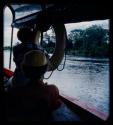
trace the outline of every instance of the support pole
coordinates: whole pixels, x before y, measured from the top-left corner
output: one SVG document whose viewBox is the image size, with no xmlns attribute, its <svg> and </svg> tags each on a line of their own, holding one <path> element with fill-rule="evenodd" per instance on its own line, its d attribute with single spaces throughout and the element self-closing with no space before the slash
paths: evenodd
<svg viewBox="0 0 113 125">
<path fill-rule="evenodd" d="M 11 45 L 10 52 L 9 65 L 9 69 L 11 69 L 11 60 L 12 54 L 12 50 L 13 38 L 13 34 L 14 28 L 12 26 L 11 37 Z"/>
</svg>

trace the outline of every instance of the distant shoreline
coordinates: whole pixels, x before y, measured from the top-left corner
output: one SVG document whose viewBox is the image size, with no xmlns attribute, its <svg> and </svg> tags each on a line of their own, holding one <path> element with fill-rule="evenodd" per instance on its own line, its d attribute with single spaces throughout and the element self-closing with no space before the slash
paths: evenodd
<svg viewBox="0 0 113 125">
<path fill-rule="evenodd" d="M 83 61 L 90 61 L 90 60 L 95 61 L 93 62 L 97 61 L 97 59 L 99 62 L 103 61 L 101 62 L 109 62 L 109 57 L 94 57 L 88 56 L 76 55 L 71 54 L 73 53 L 68 54 L 70 53 L 66 54 L 66 55 L 74 57 L 72 56 L 76 56 L 77 57 L 75 61 L 80 61 L 85 60 Z M 2 49 L 5 51 L 10 51 L 10 48 L 6 48 L 8 49 Z M 81 59 L 82 58 L 88 58 L 90 59 L 85 59 L 87 60 L 84 59 Z M 103 60 L 99 60 L 98 59 L 102 59 Z M 93 60 L 92 59 L 89 58 L 94 58 L 93 59 Z M 50 54 L 51 54 L 51 53 L 50 52 Z M 67 59 L 68 59 L 68 58 L 67 57 Z M 104 61 L 104 59 L 105 59 L 105 60 Z M 80 58 L 80 59 L 79 59 L 79 58 Z"/>
<path fill-rule="evenodd" d="M 3 47 L 3 50 L 10 50 L 12 48 L 9 46 L 5 46 L 7 47 Z"/>
</svg>

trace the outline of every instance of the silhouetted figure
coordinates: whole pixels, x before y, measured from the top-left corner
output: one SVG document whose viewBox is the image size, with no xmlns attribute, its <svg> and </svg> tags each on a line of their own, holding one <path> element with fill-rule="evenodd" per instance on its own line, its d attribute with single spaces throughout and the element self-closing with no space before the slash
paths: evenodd
<svg viewBox="0 0 113 125">
<path fill-rule="evenodd" d="M 18 86 L 26 84 L 26 83 L 28 80 L 23 74 L 23 72 L 21 70 L 20 65 L 23 59 L 25 53 L 27 53 L 29 51 L 33 50 L 37 50 L 38 48 L 38 47 L 35 43 L 34 37 L 35 39 L 35 33 L 30 29 L 26 28 L 22 28 L 17 32 L 17 36 L 18 38 L 21 42 L 21 44 L 17 44 L 17 45 L 13 47 L 13 57 L 14 57 L 13 59 L 16 65 L 15 71 L 14 72 L 13 81 L 13 85 L 17 85 Z"/>
<path fill-rule="evenodd" d="M 21 87 L 14 86 L 8 90 L 8 103 L 7 101 L 8 107 L 8 115 L 9 119 L 21 120 L 25 121 L 24 120 L 30 121 L 28 120 L 39 121 L 45 121 L 52 120 L 51 112 L 60 107 L 61 103 L 61 101 L 59 97 L 59 92 L 58 88 L 54 85 L 48 85 L 48 84 L 43 82 L 43 77 L 45 72 L 46 72 L 48 64 L 48 58 L 44 52 L 40 50 L 33 50 L 25 54 L 23 62 L 22 61 L 21 66 L 26 77 L 30 79 L 27 85 L 25 86 L 19 86 Z"/>
</svg>

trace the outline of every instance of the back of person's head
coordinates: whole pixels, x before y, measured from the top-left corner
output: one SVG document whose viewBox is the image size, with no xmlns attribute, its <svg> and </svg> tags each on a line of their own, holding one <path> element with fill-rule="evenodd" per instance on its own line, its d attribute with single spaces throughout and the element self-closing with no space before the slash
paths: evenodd
<svg viewBox="0 0 113 125">
<path fill-rule="evenodd" d="M 48 59 L 46 55 L 43 51 L 39 50 L 33 50 L 31 51 L 30 51 L 24 55 L 24 59 L 22 63 L 22 68 L 26 76 L 31 79 L 39 79 L 43 76 L 47 69 Z"/>
<path fill-rule="evenodd" d="M 33 42 L 34 34 L 34 33 L 31 29 L 27 28 L 20 28 L 18 32 L 17 33 L 18 40 L 19 40 L 23 43 L 29 42 Z"/>
</svg>

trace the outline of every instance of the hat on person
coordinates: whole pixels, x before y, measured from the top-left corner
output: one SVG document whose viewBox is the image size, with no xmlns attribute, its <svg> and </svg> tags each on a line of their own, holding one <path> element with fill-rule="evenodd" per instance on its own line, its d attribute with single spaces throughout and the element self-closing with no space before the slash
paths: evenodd
<svg viewBox="0 0 113 125">
<path fill-rule="evenodd" d="M 24 55 L 24 59 L 21 65 L 22 65 L 22 68 L 26 76 L 29 78 L 35 79 L 39 78 L 43 77 L 41 76 L 45 74 L 43 73 L 45 73 L 47 69 L 48 59 L 46 56 L 46 55 L 43 51 L 39 50 L 33 50 L 28 52 Z"/>
<path fill-rule="evenodd" d="M 48 61 L 46 56 L 44 52 L 40 50 L 34 50 L 27 52 L 24 57 L 23 64 L 25 66 L 39 67 L 42 66 L 46 65 Z"/>
</svg>

